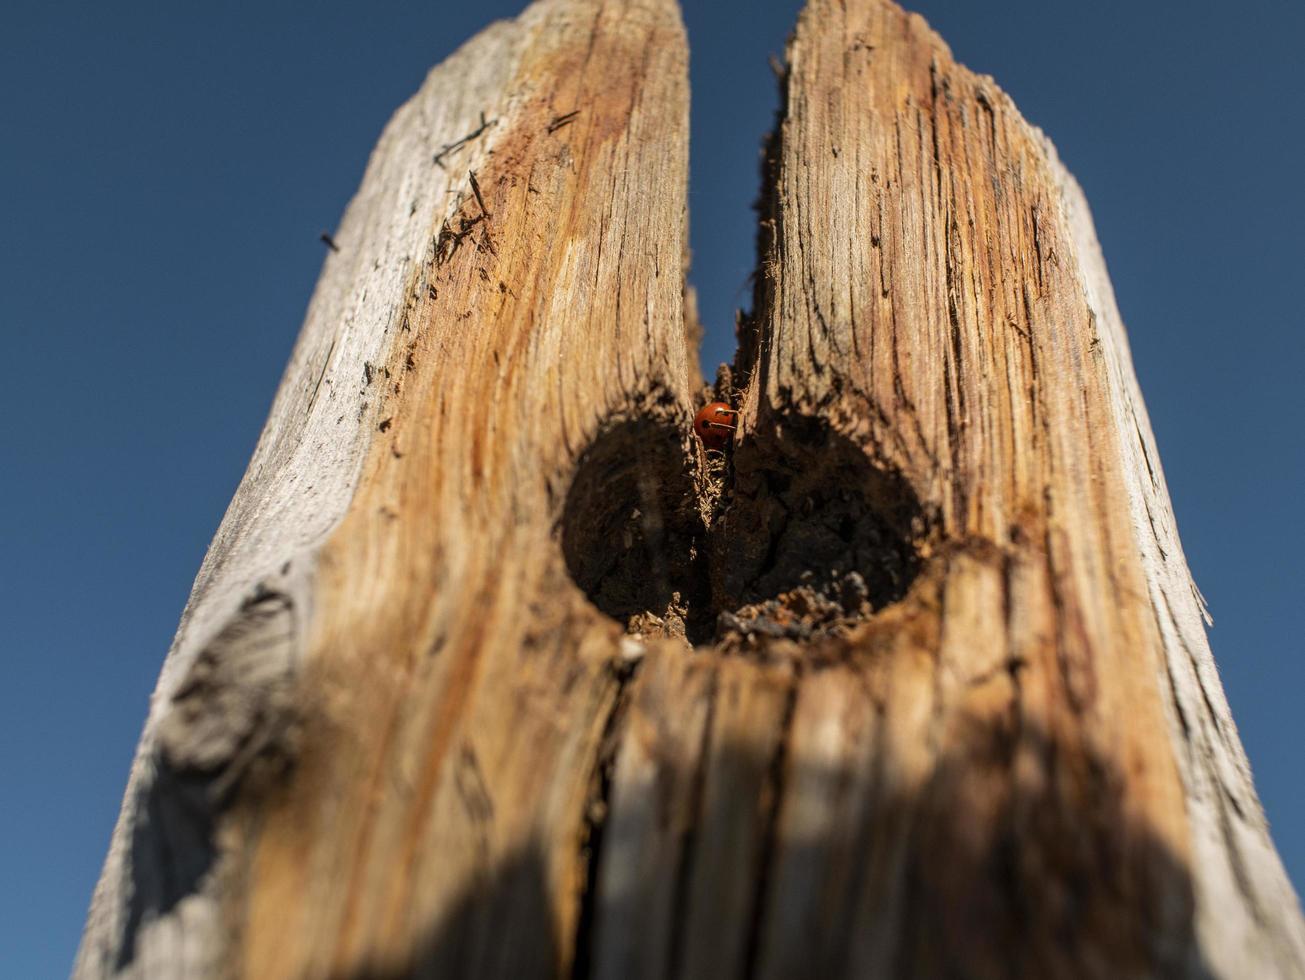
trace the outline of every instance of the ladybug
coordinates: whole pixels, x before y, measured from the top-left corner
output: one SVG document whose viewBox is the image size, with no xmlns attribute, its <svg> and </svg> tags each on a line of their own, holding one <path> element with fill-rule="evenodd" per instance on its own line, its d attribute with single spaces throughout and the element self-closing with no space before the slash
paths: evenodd
<svg viewBox="0 0 1305 980">
<path fill-rule="evenodd" d="M 706 448 L 720 450 L 730 443 L 737 424 L 738 413 L 725 402 L 716 401 L 706 405 L 696 415 L 693 424 L 694 430 Z"/>
</svg>

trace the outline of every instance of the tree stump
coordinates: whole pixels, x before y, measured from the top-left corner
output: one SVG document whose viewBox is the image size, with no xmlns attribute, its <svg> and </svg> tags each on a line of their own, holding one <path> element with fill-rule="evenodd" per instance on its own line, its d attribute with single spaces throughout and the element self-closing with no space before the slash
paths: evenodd
<svg viewBox="0 0 1305 980">
<path fill-rule="evenodd" d="M 1215 670 L 1117 310 L 1083 197 L 1047 142 L 991 80 L 963 69 L 921 19 L 884 0 L 810 0 L 789 46 L 781 109 L 765 153 L 756 291 L 735 362 L 713 390 L 741 410 L 732 446 L 707 453 L 688 424 L 705 399 L 686 302 L 687 47 L 675 0 L 538 0 L 515 21 L 491 26 L 438 68 L 386 129 L 337 234 L 261 441 L 202 567 L 159 681 L 74 973 L 78 977 L 396 978 L 401 977 L 1303 977 L 1305 922 L 1271 841 Z"/>
</svg>

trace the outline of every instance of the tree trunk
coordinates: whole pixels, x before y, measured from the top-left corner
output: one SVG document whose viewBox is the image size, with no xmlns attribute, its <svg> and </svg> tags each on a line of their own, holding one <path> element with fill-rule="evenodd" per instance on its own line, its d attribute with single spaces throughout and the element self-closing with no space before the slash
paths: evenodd
<svg viewBox="0 0 1305 980">
<path fill-rule="evenodd" d="M 538 0 L 516 21 L 492 26 L 439 67 L 387 128 L 340 228 L 260 444 L 203 565 L 158 685 L 75 970 L 77 977 L 986 977 L 1305 977 L 1305 922 L 1273 847 L 1214 668 L 1123 332 L 1083 197 L 1047 143 L 991 81 L 960 68 L 922 20 L 882 0 L 811 0 L 790 43 L 781 118 L 767 146 L 756 296 L 733 371 L 716 388 L 742 411 L 732 447 L 706 453 L 688 425 L 702 400 L 684 288 L 688 87 L 686 43 L 674 0 Z"/>
</svg>

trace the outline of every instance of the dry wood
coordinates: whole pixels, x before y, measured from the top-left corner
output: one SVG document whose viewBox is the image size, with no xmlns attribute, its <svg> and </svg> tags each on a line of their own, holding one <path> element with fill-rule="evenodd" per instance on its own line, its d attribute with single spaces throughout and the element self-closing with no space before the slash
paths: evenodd
<svg viewBox="0 0 1305 980">
<path fill-rule="evenodd" d="M 1270 839 L 1210 656 L 1119 318 L 1084 200 L 1049 146 L 991 81 L 962 69 L 922 20 L 883 0 L 810 0 L 789 48 L 782 114 L 767 149 L 757 292 L 733 372 L 742 431 L 727 459 L 703 454 L 687 425 L 700 399 L 684 280 L 688 88 L 685 37 L 673 0 L 539 0 L 514 22 L 493 26 L 438 68 L 387 128 L 341 226 L 262 440 L 202 568 L 159 683 L 76 967 L 77 976 L 382 977 L 1305 976 L 1305 923 Z"/>
</svg>

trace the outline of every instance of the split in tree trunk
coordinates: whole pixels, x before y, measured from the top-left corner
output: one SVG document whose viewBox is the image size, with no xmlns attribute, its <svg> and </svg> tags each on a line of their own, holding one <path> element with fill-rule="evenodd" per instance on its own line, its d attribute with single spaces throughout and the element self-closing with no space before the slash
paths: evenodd
<svg viewBox="0 0 1305 980">
<path fill-rule="evenodd" d="M 304 977 L 1303 976 L 1305 924 L 1272 845 L 1214 669 L 1121 326 L 1083 198 L 1048 144 L 991 81 L 960 68 L 922 20 L 882 0 L 811 0 L 790 43 L 780 118 L 766 148 L 756 298 L 720 391 L 741 409 L 739 433 L 726 455 L 704 453 L 688 426 L 702 399 L 684 283 L 688 87 L 685 37 L 673 0 L 539 0 L 514 22 L 494 25 L 438 68 L 387 128 L 344 219 L 256 454 L 205 560 L 161 677 L 76 967 L 76 975 Z"/>
</svg>

